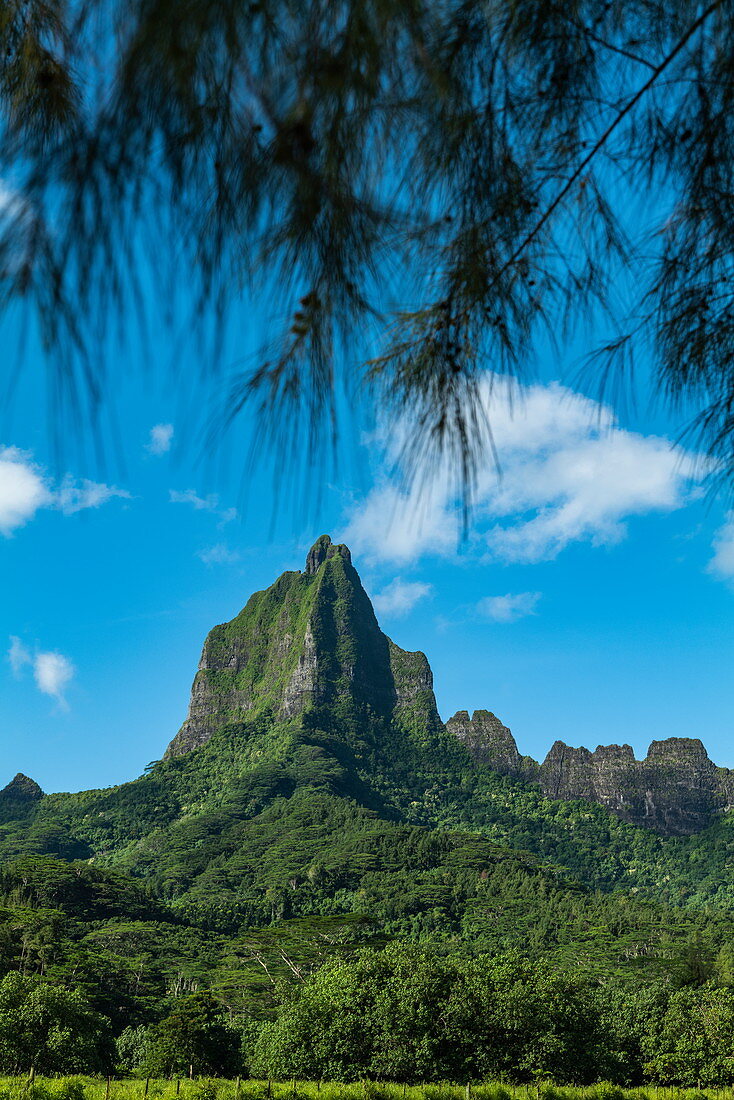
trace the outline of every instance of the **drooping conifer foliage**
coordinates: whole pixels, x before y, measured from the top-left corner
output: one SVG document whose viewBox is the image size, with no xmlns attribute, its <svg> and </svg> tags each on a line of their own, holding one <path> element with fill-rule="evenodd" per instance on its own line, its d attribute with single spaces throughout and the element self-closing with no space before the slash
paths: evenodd
<svg viewBox="0 0 734 1100">
<path fill-rule="evenodd" d="M 229 416 L 248 401 L 260 406 L 263 426 L 286 451 L 332 445 L 336 433 L 341 385 L 368 384 L 385 416 L 412 415 L 408 468 L 422 473 L 438 455 L 445 455 L 469 500 L 476 463 L 485 459 L 492 437 L 479 398 L 478 381 L 486 369 L 524 372 L 534 341 L 546 329 L 557 337 L 580 318 L 593 317 L 603 346 L 596 378 L 619 377 L 637 349 L 653 346 L 661 392 L 696 401 L 704 446 L 732 471 L 732 291 L 734 28 L 731 0 L 652 2 L 518 0 L 363 0 L 340 3 L 324 0 L 222 0 L 6 0 L 0 13 L 0 151 L 3 299 L 33 300 L 47 334 L 67 350 L 86 348 L 95 324 L 134 302 L 149 262 L 193 275 L 198 316 L 213 305 L 220 315 L 240 292 L 275 305 L 261 355 L 240 378 L 215 381 Z M 97 399 L 105 388 L 102 359 L 70 357 L 60 377 L 68 391 Z"/>
</svg>

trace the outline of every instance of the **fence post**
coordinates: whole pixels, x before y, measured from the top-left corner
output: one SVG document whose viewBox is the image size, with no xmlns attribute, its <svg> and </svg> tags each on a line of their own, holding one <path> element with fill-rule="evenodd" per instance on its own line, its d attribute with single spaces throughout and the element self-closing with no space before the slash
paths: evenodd
<svg viewBox="0 0 734 1100">
<path fill-rule="evenodd" d="M 109 1075 L 106 1081 L 105 1100 L 109 1100 L 110 1094 L 111 1079 Z"/>
<path fill-rule="evenodd" d="M 178 1098 L 180 1091 L 180 1087 L 181 1081 L 177 1077 L 176 1082 L 176 1095 Z"/>
<path fill-rule="evenodd" d="M 147 1077 L 146 1080 L 144 1093 L 144 1097 L 148 1097 L 149 1088 L 149 1084 L 150 1078 Z"/>
<path fill-rule="evenodd" d="M 193 1064 L 190 1064 L 189 1069 L 189 1079 L 193 1081 Z"/>
</svg>

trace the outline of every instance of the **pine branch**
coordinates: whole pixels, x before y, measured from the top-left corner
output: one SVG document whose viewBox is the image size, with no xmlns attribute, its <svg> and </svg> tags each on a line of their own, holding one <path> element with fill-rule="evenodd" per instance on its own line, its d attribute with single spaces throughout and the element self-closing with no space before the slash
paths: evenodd
<svg viewBox="0 0 734 1100">
<path fill-rule="evenodd" d="M 616 116 L 572 173 L 562 188 L 546 208 L 542 215 L 493 278 L 488 289 L 492 289 L 502 277 L 518 260 L 526 249 L 535 239 L 571 190 L 586 169 L 627 116 L 652 87 L 684 48 L 691 38 L 726 0 L 714 0 L 711 4 L 697 17 L 673 48 L 654 69 L 650 76 L 619 111 Z"/>
</svg>

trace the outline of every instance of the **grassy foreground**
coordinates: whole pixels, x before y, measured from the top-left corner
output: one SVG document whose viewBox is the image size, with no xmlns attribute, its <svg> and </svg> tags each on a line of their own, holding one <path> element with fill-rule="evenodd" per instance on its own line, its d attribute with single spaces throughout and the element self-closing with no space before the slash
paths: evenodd
<svg viewBox="0 0 734 1100">
<path fill-rule="evenodd" d="M 25 1076 L 0 1078 L 0 1100 L 295 1100 L 439 1100 L 487 1100 L 734 1100 L 734 1090 L 730 1088 L 696 1090 L 667 1087 L 624 1088 L 604 1082 L 585 1087 L 559 1086 L 546 1082 L 530 1085 L 509 1085 L 497 1083 L 463 1085 L 446 1083 L 407 1086 L 395 1083 L 367 1081 L 349 1084 L 334 1082 L 278 1082 L 200 1078 L 192 1080 L 140 1079 L 109 1080 L 90 1077 L 29 1078 Z"/>
</svg>

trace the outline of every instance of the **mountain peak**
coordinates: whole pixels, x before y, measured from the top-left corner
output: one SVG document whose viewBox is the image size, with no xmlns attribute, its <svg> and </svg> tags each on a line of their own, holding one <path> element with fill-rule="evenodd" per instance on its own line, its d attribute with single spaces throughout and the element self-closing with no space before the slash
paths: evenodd
<svg viewBox="0 0 734 1100">
<path fill-rule="evenodd" d="M 347 546 L 343 544 L 334 544 L 327 533 L 319 537 L 310 549 L 306 559 L 306 575 L 314 575 L 321 565 L 330 558 L 338 555 L 351 564 L 351 554 Z"/>
<path fill-rule="evenodd" d="M 299 720 L 361 746 L 374 745 L 410 712 L 410 737 L 432 736 L 442 729 L 433 694 L 430 668 L 424 654 L 403 652 L 383 634 L 346 546 L 322 534 L 309 551 L 304 572 L 286 572 L 267 589 L 253 595 L 240 613 L 232 621 L 214 627 L 207 637 L 193 686 L 187 718 L 166 752 L 167 757 L 180 755 L 207 743 L 218 729 L 240 727 L 243 738 L 257 715 L 276 725 Z"/>
<path fill-rule="evenodd" d="M 34 801 L 43 797 L 43 792 L 41 788 L 34 780 L 22 773 L 17 773 L 13 780 L 0 791 L 0 795 L 10 798 L 23 801 Z"/>
</svg>

